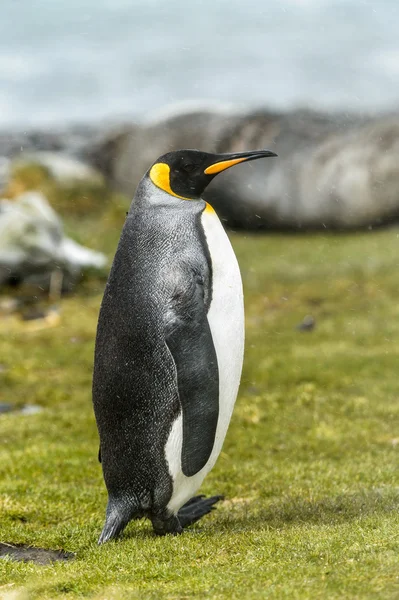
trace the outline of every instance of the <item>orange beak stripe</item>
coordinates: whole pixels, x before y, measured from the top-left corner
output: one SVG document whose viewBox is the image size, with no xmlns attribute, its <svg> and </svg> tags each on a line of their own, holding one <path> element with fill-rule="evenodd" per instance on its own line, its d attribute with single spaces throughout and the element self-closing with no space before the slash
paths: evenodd
<svg viewBox="0 0 399 600">
<path fill-rule="evenodd" d="M 231 167 L 237 164 L 245 161 L 248 160 L 248 157 L 243 157 L 241 158 L 223 161 L 218 162 L 211 165 L 205 169 L 204 173 L 208 175 L 211 175 L 219 173 L 230 167 Z"/>
</svg>

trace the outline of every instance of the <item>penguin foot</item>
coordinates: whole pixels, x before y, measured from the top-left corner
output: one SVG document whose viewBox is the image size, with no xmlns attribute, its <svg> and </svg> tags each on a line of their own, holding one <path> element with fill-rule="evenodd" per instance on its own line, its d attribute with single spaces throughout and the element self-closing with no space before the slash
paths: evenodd
<svg viewBox="0 0 399 600">
<path fill-rule="evenodd" d="M 159 516 L 160 515 L 152 516 L 151 519 L 155 535 L 163 536 L 167 534 L 177 535 L 182 533 L 183 529 L 181 525 L 177 516 L 173 515 L 169 517 L 165 518 L 165 515 Z"/>
<path fill-rule="evenodd" d="M 153 516 L 151 519 L 155 534 L 160 536 L 168 534 L 177 535 L 182 533 L 183 529 L 193 524 L 214 509 L 214 504 L 225 497 L 221 496 L 215 496 L 207 498 L 203 495 L 199 495 L 192 498 L 178 511 L 177 516 L 173 515 L 166 518 L 164 515 L 160 516 Z"/>
<path fill-rule="evenodd" d="M 199 495 L 192 498 L 185 504 L 182 507 L 178 512 L 178 517 L 181 527 L 185 528 L 193 524 L 199 520 L 205 515 L 215 509 L 215 504 L 219 501 L 224 499 L 224 497 L 220 495 L 207 498 L 203 495 Z"/>
</svg>

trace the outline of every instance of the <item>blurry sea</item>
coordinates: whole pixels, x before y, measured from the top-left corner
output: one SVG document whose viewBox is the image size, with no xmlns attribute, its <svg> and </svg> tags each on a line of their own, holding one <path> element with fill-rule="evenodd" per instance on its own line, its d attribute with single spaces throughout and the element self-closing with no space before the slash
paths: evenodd
<svg viewBox="0 0 399 600">
<path fill-rule="evenodd" d="M 309 106 L 327 109 L 369 111 L 396 108 L 399 98 L 399 0 L 53 0 L 1 0 L 0 31 L 0 128 L 6 128 L 123 119 L 140 116 L 168 104 L 188 100 L 220 101 L 231 104 L 285 108 L 296 106 Z"/>
</svg>

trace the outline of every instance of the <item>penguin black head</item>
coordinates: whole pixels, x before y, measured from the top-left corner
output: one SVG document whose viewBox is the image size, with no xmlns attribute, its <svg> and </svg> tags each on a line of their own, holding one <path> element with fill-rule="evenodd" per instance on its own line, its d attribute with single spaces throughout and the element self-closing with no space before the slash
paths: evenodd
<svg viewBox="0 0 399 600">
<path fill-rule="evenodd" d="M 222 154 L 213 154 L 195 150 L 181 150 L 165 154 L 158 159 L 149 170 L 149 177 L 156 186 L 168 193 L 183 199 L 199 199 L 207 186 L 217 174 L 239 163 L 246 162 L 260 158 L 278 156 L 273 152 L 266 150 L 261 150 Z"/>
</svg>

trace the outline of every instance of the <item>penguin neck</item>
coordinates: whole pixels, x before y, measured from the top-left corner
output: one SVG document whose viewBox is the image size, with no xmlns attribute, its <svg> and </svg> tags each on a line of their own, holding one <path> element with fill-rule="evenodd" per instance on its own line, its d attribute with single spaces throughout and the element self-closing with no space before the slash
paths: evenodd
<svg viewBox="0 0 399 600">
<path fill-rule="evenodd" d="M 149 177 L 147 172 L 138 185 L 129 213 L 134 207 L 141 207 L 145 208 L 154 207 L 169 207 L 176 210 L 186 210 L 192 212 L 200 212 L 206 207 L 206 203 L 202 198 L 196 199 L 182 199 L 172 195 L 158 187 L 153 183 Z"/>
</svg>

